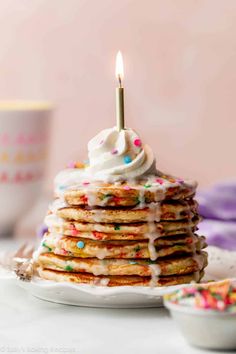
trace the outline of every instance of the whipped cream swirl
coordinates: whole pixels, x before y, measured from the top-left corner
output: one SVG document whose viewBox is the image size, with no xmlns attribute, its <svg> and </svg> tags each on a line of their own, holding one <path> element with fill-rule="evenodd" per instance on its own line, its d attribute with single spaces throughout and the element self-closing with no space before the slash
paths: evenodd
<svg viewBox="0 0 236 354">
<path fill-rule="evenodd" d="M 152 175 L 157 175 L 156 162 L 151 148 L 147 145 L 143 145 L 137 133 L 131 129 L 126 129 L 119 132 L 115 127 L 114 128 L 106 129 L 101 132 L 89 141 L 88 145 L 89 165 L 83 168 L 68 168 L 60 172 L 55 179 L 55 184 L 56 194 L 63 196 L 64 190 L 68 188 L 83 186 L 85 186 L 91 182 L 101 181 L 113 183 L 125 180 L 133 180 Z"/>
<path fill-rule="evenodd" d="M 110 178 L 114 181 L 119 180 L 125 180 L 135 178 L 139 178 L 146 175 L 156 173 L 155 160 L 152 150 L 148 145 L 143 145 L 139 137 L 135 131 L 131 129 L 127 129 L 119 131 L 115 128 L 106 129 L 102 131 L 92 139 L 89 141 L 88 146 L 89 166 L 86 168 L 89 175 L 93 176 L 93 179 L 106 180 Z"/>
</svg>

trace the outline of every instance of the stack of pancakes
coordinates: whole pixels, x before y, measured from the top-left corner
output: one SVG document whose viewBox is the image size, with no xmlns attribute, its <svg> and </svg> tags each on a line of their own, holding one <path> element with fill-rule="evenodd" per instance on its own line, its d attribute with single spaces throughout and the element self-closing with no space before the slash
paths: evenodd
<svg viewBox="0 0 236 354">
<path fill-rule="evenodd" d="M 60 191 L 45 220 L 49 230 L 44 236 L 42 244 L 36 259 L 38 273 L 41 278 L 60 282 L 65 281 L 77 283 L 87 283 L 95 285 L 114 286 L 128 285 L 133 286 L 167 286 L 198 281 L 202 278 L 207 262 L 207 254 L 202 249 L 206 247 L 205 238 L 196 234 L 199 218 L 196 202 L 193 198 L 197 187 L 195 183 L 160 174 L 156 176 L 149 176 L 140 180 L 110 183 L 106 182 L 83 182 L 71 188 L 63 189 L 63 185 L 58 187 Z"/>
</svg>

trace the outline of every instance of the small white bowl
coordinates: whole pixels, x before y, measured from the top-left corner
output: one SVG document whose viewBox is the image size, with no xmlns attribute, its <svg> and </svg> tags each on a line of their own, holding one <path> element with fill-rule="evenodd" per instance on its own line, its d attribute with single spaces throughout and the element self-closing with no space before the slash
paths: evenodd
<svg viewBox="0 0 236 354">
<path fill-rule="evenodd" d="M 225 350 L 231 350 L 236 349 L 236 313 L 224 312 L 200 309 L 185 305 L 172 303 L 171 301 L 165 300 L 164 303 L 166 307 L 170 310 L 172 316 L 178 324 L 183 335 L 189 344 L 194 346 L 208 349 Z"/>
</svg>

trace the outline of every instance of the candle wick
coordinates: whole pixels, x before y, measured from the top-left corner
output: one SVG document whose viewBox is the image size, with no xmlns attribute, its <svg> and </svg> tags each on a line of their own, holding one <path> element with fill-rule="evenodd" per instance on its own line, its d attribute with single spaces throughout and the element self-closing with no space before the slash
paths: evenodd
<svg viewBox="0 0 236 354">
<path fill-rule="evenodd" d="M 119 86 L 121 89 L 122 85 L 121 76 L 119 74 L 118 77 Z"/>
</svg>

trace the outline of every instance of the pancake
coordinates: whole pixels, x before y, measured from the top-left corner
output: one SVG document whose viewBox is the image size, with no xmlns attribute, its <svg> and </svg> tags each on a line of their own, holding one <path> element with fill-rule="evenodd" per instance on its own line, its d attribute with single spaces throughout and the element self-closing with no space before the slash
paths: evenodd
<svg viewBox="0 0 236 354">
<path fill-rule="evenodd" d="M 87 239 L 104 241 L 111 240 L 147 240 L 148 238 L 148 232 L 145 234 L 120 234 L 104 233 L 95 231 L 91 232 L 83 232 L 77 231 L 75 227 L 72 225 L 68 230 L 64 230 L 64 231 L 60 228 L 55 228 L 49 229 L 50 232 L 55 233 L 61 234 L 69 236 L 86 238 Z M 193 234 L 196 229 L 194 228 L 190 228 L 192 229 L 186 229 L 174 230 L 170 233 L 169 234 L 165 234 L 157 233 L 159 237 L 166 237 L 175 235 L 186 234 Z"/>
<path fill-rule="evenodd" d="M 177 236 L 165 238 L 159 238 L 154 241 L 150 250 L 150 244 L 146 241 L 96 241 L 85 239 L 65 236 L 61 237 L 52 234 L 48 234 L 44 237 L 42 245 L 45 252 L 49 250 L 56 254 L 84 258 L 91 258 L 96 257 L 100 259 L 109 258 L 155 258 L 152 254 L 152 248 L 154 248 L 155 257 L 162 257 L 181 254 L 191 254 L 202 249 L 206 245 L 204 237 L 193 236 Z"/>
<path fill-rule="evenodd" d="M 107 224 L 97 223 L 81 223 L 73 221 L 66 221 L 50 213 L 45 219 L 45 222 L 51 232 L 70 236 L 81 237 L 97 240 L 131 240 L 148 239 L 146 234 L 150 233 L 150 225 L 147 223 L 141 223 L 119 224 L 111 223 Z M 153 224 L 153 232 L 155 232 L 162 237 L 181 234 L 191 233 L 197 230 L 197 225 L 199 222 L 200 218 L 196 216 L 192 219 L 188 220 L 174 221 L 161 221 Z"/>
<path fill-rule="evenodd" d="M 105 286 L 167 286 L 200 281 L 207 263 L 207 254 L 203 250 L 206 246 L 205 237 L 195 234 L 199 220 L 198 205 L 194 199 L 197 183 L 164 174 L 156 169 L 155 157 L 149 146 L 143 144 L 136 132 L 129 128 L 119 131 L 115 127 L 101 132 L 88 142 L 88 161 L 84 163 L 72 162 L 55 177 L 55 199 L 49 207 L 49 214 L 46 218 L 47 229 L 40 246 L 34 254 L 33 260 L 34 270 L 38 270 L 38 274 L 41 278 L 59 282 L 67 282 Z"/>
<path fill-rule="evenodd" d="M 100 260 L 96 258 L 86 258 L 88 259 L 61 256 L 50 253 L 41 254 L 38 258 L 37 263 L 43 268 L 54 270 L 72 272 L 87 273 L 91 273 L 95 275 L 129 275 L 152 276 L 152 266 L 154 265 L 158 266 L 159 274 L 163 276 L 172 275 L 189 274 L 203 269 L 207 264 L 207 252 L 201 252 L 193 257 L 189 256 L 176 258 L 171 258 L 161 259 L 157 261 L 143 260 L 112 259 Z"/>
<path fill-rule="evenodd" d="M 69 282 L 81 284 L 81 283 L 86 284 L 101 286 L 106 286 L 110 287 L 117 286 L 157 286 L 159 287 L 190 283 L 191 281 L 199 282 L 204 275 L 204 271 L 183 275 L 173 275 L 169 276 L 157 277 L 155 280 L 150 277 L 132 276 L 96 276 L 89 273 L 72 273 L 60 271 L 50 270 L 38 267 L 38 273 L 41 278 L 57 282 Z"/>
<path fill-rule="evenodd" d="M 130 223 L 154 221 L 167 220 L 177 220 L 192 219 L 197 211 L 197 202 L 191 199 L 189 200 L 174 202 L 165 202 L 160 205 L 156 202 L 151 208 L 135 209 L 137 208 L 130 209 L 122 208 L 124 209 L 105 208 L 107 209 L 100 208 L 92 209 L 76 207 L 65 207 L 61 208 L 56 211 L 56 215 L 66 220 L 72 220 L 82 222 L 97 223 L 95 222 L 104 223 Z"/>
<path fill-rule="evenodd" d="M 60 185 L 55 195 L 59 197 L 63 194 L 64 198 L 69 205 L 80 205 L 113 206 L 135 206 L 143 202 L 148 203 L 171 199 L 175 200 L 188 198 L 189 197 L 193 197 L 196 191 L 197 183 L 192 181 L 184 181 L 181 179 L 166 175 L 162 175 L 158 176 L 149 176 L 149 177 L 138 181 L 134 181 L 110 183 L 100 181 L 92 182 L 85 181 L 67 190 L 64 185 Z"/>
</svg>

